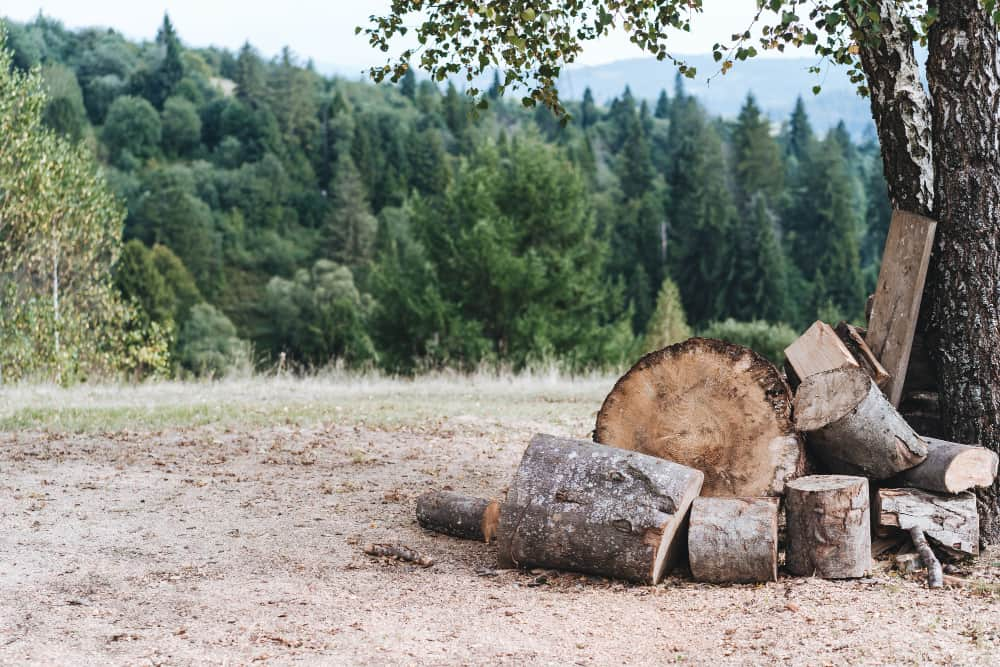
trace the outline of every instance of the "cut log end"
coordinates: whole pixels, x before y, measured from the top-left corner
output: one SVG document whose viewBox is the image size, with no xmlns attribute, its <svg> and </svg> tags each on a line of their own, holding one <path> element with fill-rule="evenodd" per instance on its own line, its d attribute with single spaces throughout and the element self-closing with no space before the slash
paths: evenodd
<svg viewBox="0 0 1000 667">
<path fill-rule="evenodd" d="M 818 430 L 845 417 L 865 399 L 870 391 L 871 381 L 867 374 L 857 368 L 851 369 L 834 369 L 816 374 L 803 380 L 796 393 L 794 404 L 795 421 L 798 428 L 803 431 L 809 432 Z"/>
<path fill-rule="evenodd" d="M 712 339 L 693 338 L 642 357 L 615 385 L 599 411 L 594 436 L 596 442 L 647 454 L 696 468 L 705 473 L 704 496 L 779 496 L 786 481 L 805 472 L 804 447 L 791 422 L 790 392 L 779 371 L 763 357 L 744 347 Z"/>
</svg>

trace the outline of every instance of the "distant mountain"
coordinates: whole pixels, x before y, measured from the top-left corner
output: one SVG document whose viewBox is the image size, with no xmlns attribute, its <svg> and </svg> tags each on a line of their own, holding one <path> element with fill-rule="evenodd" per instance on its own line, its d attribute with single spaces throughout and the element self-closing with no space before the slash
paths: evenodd
<svg viewBox="0 0 1000 667">
<path fill-rule="evenodd" d="M 821 74 L 812 74 L 807 69 L 818 61 L 814 58 L 757 58 L 737 63 L 725 76 L 716 75 L 709 84 L 705 80 L 720 68 L 710 55 L 685 56 L 686 61 L 697 68 L 697 78 L 684 80 L 686 91 L 699 98 L 711 113 L 731 118 L 736 116 L 748 92 L 753 92 L 759 105 L 774 122 L 781 122 L 788 118 L 798 96 L 802 95 L 815 131 L 822 132 L 843 120 L 854 137 L 861 138 L 874 130 L 868 100 L 858 96 L 843 67 L 830 66 Z M 672 96 L 676 69 L 670 64 L 651 57 L 618 61 L 598 66 L 568 68 L 558 82 L 561 95 L 566 99 L 580 99 L 586 87 L 590 87 L 598 104 L 605 104 L 622 93 L 625 86 L 629 85 L 635 97 L 654 103 L 663 88 Z M 811 89 L 816 85 L 822 85 L 821 93 L 815 96 Z"/>
</svg>

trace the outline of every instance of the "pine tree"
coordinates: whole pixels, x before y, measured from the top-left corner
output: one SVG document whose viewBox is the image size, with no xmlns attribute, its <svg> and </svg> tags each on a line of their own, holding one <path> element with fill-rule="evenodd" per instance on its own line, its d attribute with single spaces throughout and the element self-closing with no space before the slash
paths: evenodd
<svg viewBox="0 0 1000 667">
<path fill-rule="evenodd" d="M 345 155 L 338 158 L 334 175 L 329 187 L 330 208 L 325 220 L 322 232 L 326 256 L 350 267 L 360 266 L 370 260 L 377 232 L 377 219 L 372 215 L 368 202 L 368 198 L 358 171 L 349 155 Z"/>
<path fill-rule="evenodd" d="M 416 76 L 412 67 L 408 67 L 400 82 L 400 91 L 403 96 L 415 102 L 417 85 Z"/>
<path fill-rule="evenodd" d="M 788 124 L 786 140 L 786 155 L 792 156 L 800 163 L 807 159 L 815 140 L 802 97 L 799 96 Z"/>
<path fill-rule="evenodd" d="M 262 64 L 254 48 L 247 41 L 241 48 L 238 55 L 236 65 L 236 94 L 239 99 L 254 104 L 264 99 L 266 91 Z"/>
<path fill-rule="evenodd" d="M 492 81 L 487 93 L 488 98 L 495 101 L 501 98 L 501 91 L 502 85 L 498 68 L 494 69 Z"/>
<path fill-rule="evenodd" d="M 770 133 L 770 123 L 761 113 L 752 94 L 748 94 L 740 113 L 732 137 L 732 146 L 734 161 L 734 174 L 741 208 L 748 212 L 753 206 L 752 202 L 758 194 L 764 195 L 769 203 L 777 203 L 783 189 L 783 168 L 778 146 Z"/>
<path fill-rule="evenodd" d="M 747 321 L 761 319 L 771 322 L 785 321 L 788 316 L 787 299 L 788 286 L 783 252 L 774 232 L 774 224 L 764 196 L 758 193 L 750 206 L 749 215 L 743 217 L 736 232 L 735 265 L 735 279 L 731 288 L 728 315 L 738 320 Z"/>
<path fill-rule="evenodd" d="M 153 89 L 148 97 L 157 109 L 162 109 L 164 101 L 173 94 L 178 84 L 184 76 L 184 64 L 182 58 L 182 48 L 178 36 L 168 16 L 165 12 L 162 24 L 156 36 L 156 42 L 164 48 L 164 55 L 153 75 Z"/>
<path fill-rule="evenodd" d="M 642 346 L 644 352 L 654 351 L 685 340 L 691 336 L 691 330 L 687 322 L 679 291 L 675 282 L 669 278 L 665 278 L 661 286 L 657 297 L 655 309 L 648 323 Z"/>
<path fill-rule="evenodd" d="M 587 87 L 584 92 L 581 107 L 580 123 L 584 129 L 588 128 L 595 124 L 599 119 L 599 115 L 591 89 Z"/>
<path fill-rule="evenodd" d="M 667 119 L 670 115 L 670 101 L 665 90 L 661 90 L 655 107 L 654 116 L 659 119 Z"/>
</svg>

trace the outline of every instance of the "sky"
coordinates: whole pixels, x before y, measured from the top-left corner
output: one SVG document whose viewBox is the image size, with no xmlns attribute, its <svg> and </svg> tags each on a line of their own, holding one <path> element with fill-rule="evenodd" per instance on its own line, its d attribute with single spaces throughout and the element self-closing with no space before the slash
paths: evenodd
<svg viewBox="0 0 1000 667">
<path fill-rule="evenodd" d="M 132 39 L 153 39 L 164 12 L 168 12 L 183 42 L 196 48 L 213 45 L 237 49 L 247 40 L 266 56 L 276 55 L 287 44 L 303 60 L 311 57 L 320 69 L 334 69 L 340 73 L 361 72 L 365 67 L 383 63 L 386 56 L 369 47 L 362 35 L 354 35 L 355 26 L 366 24 L 370 15 L 383 13 L 390 4 L 389 0 L 293 0 L 258 2 L 250 0 L 174 0 L 170 2 L 151 0 L 4 0 L 0 13 L 17 21 L 32 20 L 39 12 L 61 21 L 69 28 L 111 26 Z M 679 54 L 708 53 L 715 42 L 728 40 L 731 34 L 747 28 L 757 0 L 720 0 L 708 3 L 705 13 L 697 17 L 691 33 L 678 32 L 671 37 L 672 52 Z M 616 34 L 587 46 L 577 65 L 595 65 L 644 55 L 621 34 Z"/>
</svg>

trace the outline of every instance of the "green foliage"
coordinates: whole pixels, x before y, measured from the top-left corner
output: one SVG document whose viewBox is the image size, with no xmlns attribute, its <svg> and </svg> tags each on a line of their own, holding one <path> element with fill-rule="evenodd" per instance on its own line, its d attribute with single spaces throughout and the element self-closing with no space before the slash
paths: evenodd
<svg viewBox="0 0 1000 667">
<path fill-rule="evenodd" d="M 723 321 L 712 322 L 699 332 L 700 336 L 719 339 L 744 346 L 754 350 L 775 364 L 782 363 L 784 356 L 784 349 L 796 339 L 799 334 L 796 330 L 785 324 L 773 324 L 760 320 L 756 320 L 747 322 L 735 320 L 730 318 Z"/>
<path fill-rule="evenodd" d="M 121 161 L 126 154 L 139 159 L 145 159 L 153 157 L 158 153 L 162 132 L 160 117 L 155 108 L 145 99 L 129 96 L 122 96 L 115 99 L 108 109 L 102 134 L 103 141 L 114 161 Z"/>
<path fill-rule="evenodd" d="M 667 278 L 663 282 L 658 295 L 655 310 L 648 323 L 645 336 L 642 344 L 643 352 L 654 351 L 685 340 L 691 336 L 691 330 L 687 323 L 677 286 L 671 279 Z"/>
<path fill-rule="evenodd" d="M 234 371 L 244 370 L 250 366 L 250 350 L 248 344 L 237 336 L 236 329 L 230 320 L 213 306 L 206 303 L 200 303 L 191 308 L 190 315 L 181 330 L 178 340 L 178 361 L 184 369 L 197 375 L 218 378 Z"/>
<path fill-rule="evenodd" d="M 370 260 L 377 229 L 377 220 L 371 213 L 366 194 L 358 172 L 350 156 L 345 154 L 339 158 L 335 168 L 335 173 L 329 189 L 329 195 L 332 205 L 324 223 L 323 232 L 327 256 L 354 268 Z"/>
<path fill-rule="evenodd" d="M 163 111 L 161 115 L 162 139 L 164 152 L 172 156 L 185 156 L 190 154 L 201 144 L 201 120 L 194 104 L 185 98 L 177 97 L 170 97 L 165 101 Z"/>
<path fill-rule="evenodd" d="M 45 124 L 57 133 L 66 135 L 69 140 L 75 142 L 83 138 L 87 125 L 87 119 L 82 92 L 74 72 L 69 68 L 58 64 L 46 66 L 42 71 L 47 100 L 43 118 Z"/>
</svg>

